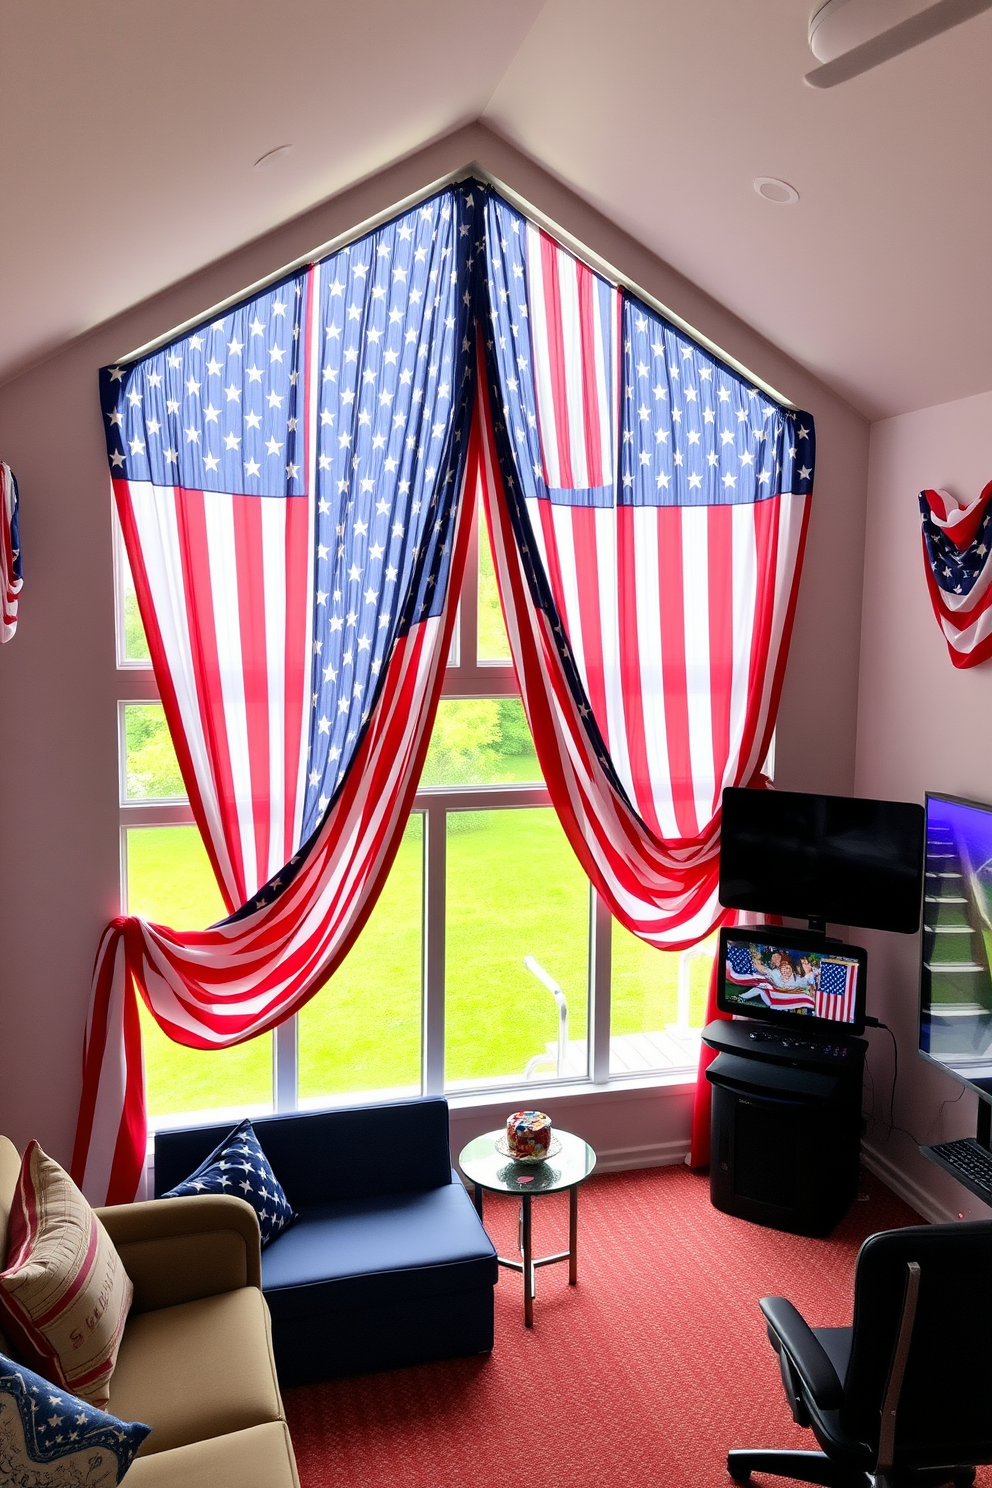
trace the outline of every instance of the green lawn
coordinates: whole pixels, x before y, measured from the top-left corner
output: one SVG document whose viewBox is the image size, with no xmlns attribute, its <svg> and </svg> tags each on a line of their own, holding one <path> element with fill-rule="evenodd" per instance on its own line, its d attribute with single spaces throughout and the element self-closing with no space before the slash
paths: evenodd
<svg viewBox="0 0 992 1488">
<path fill-rule="evenodd" d="M 448 844 L 446 982 L 446 1071 L 450 1081 L 521 1075 L 529 1059 L 557 1036 L 557 1014 L 553 998 L 522 965 L 530 953 L 559 981 L 569 1001 L 571 1038 L 586 1036 L 588 888 L 551 808 L 470 813 L 471 823 L 452 817 Z M 415 818 L 408 827 L 385 889 L 363 933 L 342 966 L 300 1014 L 299 1096 L 311 1099 L 359 1090 L 418 1086 L 420 1073 L 421 823 Z M 227 1051 L 202 1052 L 172 1044 L 142 1009 L 150 1113 L 155 1114 L 268 1102 L 271 1098 L 271 1035 Z M 189 826 L 128 831 L 129 907 L 151 919 L 186 928 L 200 928 L 223 915 L 223 908 L 196 830 Z M 677 957 L 657 952 L 614 925 L 612 1031 L 619 1034 L 661 1028 L 676 1019 Z M 693 961 L 693 1023 L 701 1023 L 705 1000 L 707 964 Z"/>
<path fill-rule="evenodd" d="M 272 1036 L 267 1034 L 237 1048 L 220 1051 L 191 1050 L 172 1042 L 157 1026 L 142 1004 L 141 1009 L 149 1114 L 156 1115 L 234 1105 L 271 1102 Z M 177 928 L 200 929 L 222 917 L 226 912 L 196 827 L 132 828 L 127 834 L 129 909 L 145 918 Z"/>
<path fill-rule="evenodd" d="M 450 825 L 461 813 L 449 815 L 446 893 L 446 1075 L 452 1081 L 522 1073 L 530 1057 L 543 1051 L 546 1042 L 557 1038 L 557 1010 L 553 997 L 522 964 L 529 953 L 558 981 L 569 1002 L 571 1038 L 586 1037 L 588 885 L 551 808 L 473 812 L 474 830 L 451 832 Z"/>
</svg>

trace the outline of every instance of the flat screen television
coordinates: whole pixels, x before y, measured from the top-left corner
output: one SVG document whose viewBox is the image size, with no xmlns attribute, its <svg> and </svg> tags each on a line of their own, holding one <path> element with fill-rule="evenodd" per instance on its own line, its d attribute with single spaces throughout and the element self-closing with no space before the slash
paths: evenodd
<svg viewBox="0 0 992 1488">
<path fill-rule="evenodd" d="M 723 927 L 720 933 L 717 1007 L 727 1013 L 796 1026 L 820 1038 L 826 1033 L 860 1034 L 864 1027 L 867 966 L 867 953 L 863 948 L 827 939 L 821 935 L 780 927 L 766 926 L 754 928 Z"/>
<path fill-rule="evenodd" d="M 990 1100 L 992 1097 L 992 806 L 929 793 L 926 799 L 926 849 L 923 930 L 921 941 L 920 1050 Z"/>
<path fill-rule="evenodd" d="M 766 790 L 727 788 L 723 794 L 719 899 L 725 907 L 842 925 L 915 933 L 919 926 L 924 844 L 924 808 L 913 803 Z"/>
</svg>

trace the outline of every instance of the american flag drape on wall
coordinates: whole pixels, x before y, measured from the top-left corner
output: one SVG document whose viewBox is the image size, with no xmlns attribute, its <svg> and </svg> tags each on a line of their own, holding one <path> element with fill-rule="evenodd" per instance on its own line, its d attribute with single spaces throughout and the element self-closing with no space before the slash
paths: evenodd
<svg viewBox="0 0 992 1488">
<path fill-rule="evenodd" d="M 144 1150 L 145 1118 L 135 986 L 166 1033 L 190 1047 L 221 1048 L 267 1030 L 302 1006 L 343 958 L 375 902 L 405 827 L 441 683 L 467 531 L 461 493 L 470 454 L 474 313 L 467 265 L 477 239 L 472 185 L 448 190 L 372 234 L 129 368 L 106 368 L 102 381 L 111 468 L 141 610 L 191 802 L 235 916 L 205 932 L 172 930 L 130 917 L 112 922 L 99 949 L 84 1058 L 84 1090 L 73 1169 L 89 1196 L 113 1202 L 133 1198 Z"/>
<path fill-rule="evenodd" d="M 9 466 L 0 461 L 0 643 L 10 640 L 16 631 L 19 594 L 23 586 L 19 531 L 17 482 Z"/>
<path fill-rule="evenodd" d="M 946 490 L 926 489 L 920 493 L 923 553 L 928 586 L 934 613 L 945 639 L 953 665 L 961 669 L 980 664 L 992 656 L 992 482 L 988 483 L 974 501 L 964 504 Z"/>
<path fill-rule="evenodd" d="M 813 478 L 814 435 L 811 417 L 783 408 L 632 296 L 607 283 L 495 195 L 487 203 L 488 364 L 493 416 L 487 458 L 491 534 L 513 653 L 545 778 L 574 850 L 619 921 L 644 939 L 669 949 L 695 943 L 725 917 L 717 901 L 720 800 L 724 786 L 756 783 L 770 743 L 791 627 Z"/>
</svg>

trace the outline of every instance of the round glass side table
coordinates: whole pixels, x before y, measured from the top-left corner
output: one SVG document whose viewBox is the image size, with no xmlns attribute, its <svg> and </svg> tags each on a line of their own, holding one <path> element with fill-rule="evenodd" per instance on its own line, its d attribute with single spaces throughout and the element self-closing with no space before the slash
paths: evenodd
<svg viewBox="0 0 992 1488">
<path fill-rule="evenodd" d="M 479 1136 L 465 1146 L 459 1157 L 460 1168 L 473 1185 L 475 1204 L 479 1217 L 483 1219 L 483 1195 L 485 1191 L 516 1195 L 521 1199 L 518 1245 L 522 1256 L 520 1261 L 502 1256 L 497 1257 L 499 1265 L 522 1273 L 524 1281 L 524 1319 L 526 1327 L 532 1327 L 537 1267 L 568 1261 L 570 1286 L 577 1282 L 578 1187 L 592 1172 L 596 1163 L 596 1154 L 592 1147 L 577 1136 L 556 1128 L 552 1134 L 561 1147 L 554 1155 L 539 1163 L 517 1162 L 496 1150 L 496 1140 L 505 1138 L 505 1128 Z M 532 1253 L 531 1205 L 534 1197 L 565 1190 L 569 1191 L 569 1247 L 566 1251 L 536 1259 Z"/>
</svg>

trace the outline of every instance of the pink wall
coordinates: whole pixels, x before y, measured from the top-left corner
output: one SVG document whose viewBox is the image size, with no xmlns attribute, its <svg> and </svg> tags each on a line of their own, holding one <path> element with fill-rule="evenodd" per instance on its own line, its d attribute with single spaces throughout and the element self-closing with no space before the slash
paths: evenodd
<svg viewBox="0 0 992 1488">
<path fill-rule="evenodd" d="M 814 413 L 818 436 L 817 481 L 807 559 L 779 728 L 778 777 L 784 787 L 845 791 L 853 784 L 862 577 L 860 559 L 867 467 L 867 423 L 841 400 L 734 317 L 487 130 L 474 125 L 376 176 L 65 348 L 0 390 L 0 449 L 21 480 L 25 584 L 19 633 L 0 653 L 0 1128 L 20 1144 L 34 1134 L 61 1160 L 70 1152 L 79 1092 L 80 1054 L 93 958 L 101 930 L 120 905 L 110 491 L 97 394 L 97 369 L 474 159 L 799 405 Z M 653 1102 L 642 1133 L 632 1100 L 620 1134 L 611 1115 L 602 1139 L 612 1150 L 663 1149 L 686 1140 L 690 1106 L 684 1090 L 680 1099 Z M 588 1112 L 583 1130 L 596 1141 L 596 1117 Z"/>
<path fill-rule="evenodd" d="M 992 421 L 992 392 L 876 423 L 871 431 L 856 785 L 859 794 L 922 801 L 926 789 L 992 802 L 992 665 L 960 671 L 953 667 L 932 612 L 924 576 L 917 497 L 921 488 L 942 486 L 969 498 L 976 495 L 992 475 L 988 430 Z M 900 1045 L 894 1120 L 907 1130 L 887 1136 L 879 1125 L 868 1139 L 881 1164 L 893 1163 L 918 1189 L 917 1199 L 932 1214 L 986 1214 L 986 1208 L 916 1152 L 916 1143 L 974 1133 L 975 1098 L 969 1091 L 938 1118 L 941 1103 L 957 1096 L 963 1087 L 917 1054 L 919 937 L 870 935 L 870 1010 L 892 1026 Z M 893 1067 L 887 1034 L 871 1033 L 877 1114 L 887 1117 Z"/>
</svg>

